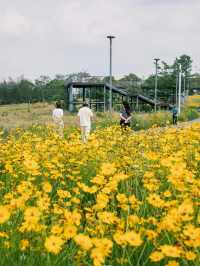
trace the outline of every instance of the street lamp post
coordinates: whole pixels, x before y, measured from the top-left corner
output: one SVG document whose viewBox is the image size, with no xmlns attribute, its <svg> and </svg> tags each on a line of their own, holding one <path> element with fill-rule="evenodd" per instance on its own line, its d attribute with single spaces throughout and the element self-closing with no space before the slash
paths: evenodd
<svg viewBox="0 0 200 266">
<path fill-rule="evenodd" d="M 154 109 L 156 113 L 157 107 L 157 94 L 158 80 L 158 62 L 160 59 L 159 58 L 155 58 L 154 60 L 156 68 L 155 83 L 155 88 L 154 101 L 155 105 L 154 103 Z"/>
<path fill-rule="evenodd" d="M 109 110 L 112 111 L 112 41 L 115 37 L 116 36 L 112 36 L 110 35 L 106 37 L 109 39 L 110 43 L 110 72 L 109 75 L 110 73 L 109 77 L 110 76 L 109 82 L 110 86 L 109 97 Z"/>
<path fill-rule="evenodd" d="M 178 74 L 176 74 L 176 85 L 175 98 L 175 104 L 177 107 L 178 103 Z"/>
<path fill-rule="evenodd" d="M 185 98 L 183 98 L 185 102 L 186 92 L 186 75 L 187 74 L 183 73 L 183 96 Z"/>
<path fill-rule="evenodd" d="M 182 78 L 181 64 L 179 64 L 179 86 L 178 101 L 178 112 L 179 116 L 181 112 L 181 83 L 182 81 L 181 76 Z"/>
</svg>

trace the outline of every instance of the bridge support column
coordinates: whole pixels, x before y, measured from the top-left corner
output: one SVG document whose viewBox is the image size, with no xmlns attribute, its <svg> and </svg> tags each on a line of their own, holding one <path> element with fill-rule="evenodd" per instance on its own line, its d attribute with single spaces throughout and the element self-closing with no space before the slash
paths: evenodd
<svg viewBox="0 0 200 266">
<path fill-rule="evenodd" d="M 104 113 L 106 110 L 106 86 L 104 84 Z"/>
<path fill-rule="evenodd" d="M 89 105 L 91 109 L 91 86 L 89 89 Z"/>
<path fill-rule="evenodd" d="M 139 111 L 139 100 L 137 95 L 136 102 L 136 110 Z"/>
<path fill-rule="evenodd" d="M 73 85 L 69 85 L 71 86 L 68 88 L 68 101 L 69 105 L 68 103 L 68 108 L 69 112 L 73 112 L 74 111 L 73 96 Z"/>
<path fill-rule="evenodd" d="M 85 100 L 86 96 L 85 98 L 86 94 L 85 91 L 85 87 L 83 87 L 83 102 L 85 102 Z"/>
</svg>

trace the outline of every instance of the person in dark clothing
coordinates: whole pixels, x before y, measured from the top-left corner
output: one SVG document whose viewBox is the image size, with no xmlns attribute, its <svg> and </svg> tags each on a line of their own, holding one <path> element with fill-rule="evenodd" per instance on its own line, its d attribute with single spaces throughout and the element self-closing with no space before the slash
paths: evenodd
<svg viewBox="0 0 200 266">
<path fill-rule="evenodd" d="M 173 124 L 176 125 L 177 124 L 178 116 L 178 110 L 176 106 L 174 106 L 172 110 L 172 116 Z"/>
<path fill-rule="evenodd" d="M 123 109 L 120 114 L 120 123 L 121 127 L 127 129 L 125 128 L 130 127 L 131 123 L 130 124 L 131 120 L 131 110 L 128 102 L 124 101 L 123 104 Z"/>
</svg>

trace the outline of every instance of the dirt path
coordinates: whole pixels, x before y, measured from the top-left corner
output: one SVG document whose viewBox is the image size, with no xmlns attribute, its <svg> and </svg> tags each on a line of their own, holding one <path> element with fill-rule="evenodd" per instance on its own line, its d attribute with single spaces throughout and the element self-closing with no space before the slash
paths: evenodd
<svg viewBox="0 0 200 266">
<path fill-rule="evenodd" d="M 186 125 L 191 125 L 191 124 L 199 122 L 200 124 L 200 118 L 195 119 L 190 121 L 184 122 L 180 122 L 182 123 L 177 124 L 177 127 L 182 126 L 186 126 L 184 125 L 188 126 Z"/>
</svg>

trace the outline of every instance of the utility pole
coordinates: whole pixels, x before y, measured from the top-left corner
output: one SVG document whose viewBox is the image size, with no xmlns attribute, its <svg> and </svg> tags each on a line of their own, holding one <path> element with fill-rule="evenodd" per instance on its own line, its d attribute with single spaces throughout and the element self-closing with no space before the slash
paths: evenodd
<svg viewBox="0 0 200 266">
<path fill-rule="evenodd" d="M 176 74 L 176 85 L 175 98 L 175 104 L 177 107 L 178 103 L 178 74 Z"/>
<path fill-rule="evenodd" d="M 190 87 L 190 76 L 188 76 L 187 85 L 187 94 L 186 92 L 188 98 L 189 95 Z"/>
<path fill-rule="evenodd" d="M 184 72 L 183 77 L 183 92 L 184 100 L 185 102 L 186 94 L 186 75 Z"/>
<path fill-rule="evenodd" d="M 109 39 L 110 43 L 110 71 L 109 75 L 110 77 L 109 82 L 110 86 L 109 97 L 109 110 L 111 113 L 112 109 L 112 40 L 116 37 L 114 36 L 110 36 L 112 35 L 106 37 Z"/>
<path fill-rule="evenodd" d="M 179 116 L 181 112 L 181 89 L 182 75 L 181 68 L 181 64 L 179 64 L 179 86 L 178 101 L 178 112 Z"/>
<path fill-rule="evenodd" d="M 156 68 L 155 83 L 155 87 L 154 100 L 155 104 L 154 105 L 154 110 L 156 113 L 157 107 L 157 94 L 158 80 L 158 62 L 160 59 L 159 58 L 155 58 L 154 60 Z"/>
</svg>

